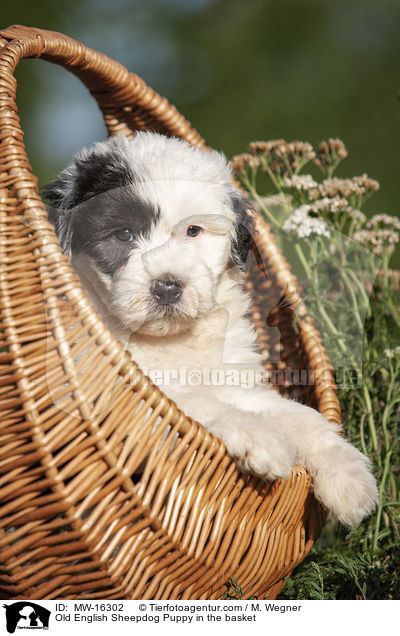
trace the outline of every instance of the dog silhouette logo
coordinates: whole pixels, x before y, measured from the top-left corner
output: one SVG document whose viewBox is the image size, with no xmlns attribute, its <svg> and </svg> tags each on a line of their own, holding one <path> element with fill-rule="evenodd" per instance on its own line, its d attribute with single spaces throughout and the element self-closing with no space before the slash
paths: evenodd
<svg viewBox="0 0 400 636">
<path fill-rule="evenodd" d="M 51 612 L 38 604 L 27 601 L 22 601 L 3 606 L 6 611 L 6 626 L 8 633 L 13 634 L 16 629 L 48 629 L 49 619 Z"/>
</svg>

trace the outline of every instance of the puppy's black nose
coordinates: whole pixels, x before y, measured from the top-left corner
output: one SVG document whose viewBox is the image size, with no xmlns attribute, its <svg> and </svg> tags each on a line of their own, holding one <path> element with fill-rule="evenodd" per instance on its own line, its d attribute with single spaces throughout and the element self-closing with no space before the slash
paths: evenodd
<svg viewBox="0 0 400 636">
<path fill-rule="evenodd" d="M 182 285 L 179 281 L 167 279 L 163 280 L 154 280 L 152 287 L 152 294 L 158 303 L 162 305 L 171 305 L 179 301 L 182 295 Z"/>
</svg>

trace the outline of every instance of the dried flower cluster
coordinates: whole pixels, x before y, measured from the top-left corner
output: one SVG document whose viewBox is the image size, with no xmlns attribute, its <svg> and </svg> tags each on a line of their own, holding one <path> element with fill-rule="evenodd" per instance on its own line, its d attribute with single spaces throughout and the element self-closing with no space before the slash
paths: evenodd
<svg viewBox="0 0 400 636">
<path fill-rule="evenodd" d="M 248 153 L 244 153 L 237 155 L 233 156 L 230 162 L 232 168 L 235 173 L 239 176 L 244 173 L 251 168 L 258 168 L 260 163 L 257 157 Z"/>
<path fill-rule="evenodd" d="M 400 220 L 387 214 L 379 214 L 374 216 L 365 224 L 365 228 L 355 232 L 353 238 L 365 246 L 379 256 L 390 255 L 393 251 L 395 247 L 400 241 Z"/>
<path fill-rule="evenodd" d="M 399 234 L 392 230 L 384 229 L 363 229 L 354 233 L 354 240 L 364 245 L 378 256 L 382 256 L 386 253 L 392 253 L 394 247 L 399 241 Z"/>
<path fill-rule="evenodd" d="M 295 175 L 284 180 L 283 187 L 292 190 L 294 202 L 298 193 L 307 209 L 307 216 L 312 217 L 319 217 L 335 225 L 340 222 L 340 228 L 343 232 L 346 223 L 351 223 L 354 230 L 360 228 L 367 220 L 365 215 L 358 209 L 358 205 L 366 194 L 368 188 L 378 188 L 377 182 L 373 182 L 365 175 L 351 179 L 327 179 L 319 184 L 309 175 Z"/>
<path fill-rule="evenodd" d="M 295 208 L 283 225 L 283 230 L 300 238 L 305 238 L 314 235 L 330 237 L 329 224 L 342 232 L 349 232 L 350 236 L 380 256 L 392 253 L 395 245 L 400 242 L 400 220 L 385 214 L 376 215 L 368 221 L 364 213 L 359 209 L 366 198 L 379 189 L 379 183 L 364 174 L 350 178 L 337 178 L 333 173 L 339 162 L 347 156 L 347 151 L 341 139 L 330 139 L 321 142 L 316 154 L 309 143 L 296 141 L 287 142 L 283 139 L 251 142 L 248 147 L 248 152 L 233 157 L 231 163 L 234 171 L 243 181 L 246 187 L 254 188 L 254 175 L 258 168 L 271 177 L 280 194 L 281 201 L 288 200 Z M 298 174 L 310 160 L 319 166 L 326 177 L 318 183 L 311 175 Z M 253 170 L 253 178 L 251 184 L 247 174 L 247 170 Z"/>
<path fill-rule="evenodd" d="M 337 226 L 343 232 L 351 223 L 352 231 L 359 229 L 363 226 L 367 219 L 363 212 L 358 209 L 365 198 L 371 193 L 380 188 L 378 182 L 371 179 L 365 174 L 348 179 L 334 177 L 325 179 L 319 184 L 309 175 L 295 175 L 284 179 L 282 188 L 291 190 L 294 202 L 296 202 L 296 195 L 300 195 L 300 201 L 307 205 L 307 217 L 319 217 Z"/>
<path fill-rule="evenodd" d="M 314 162 L 322 171 L 325 174 L 331 175 L 342 160 L 346 158 L 348 154 L 344 144 L 340 139 L 334 138 L 336 139 L 331 138 L 326 141 L 322 141 L 319 146 L 317 151 L 317 155 L 314 160 Z"/>
<path fill-rule="evenodd" d="M 307 163 L 315 158 L 315 153 L 311 145 L 306 142 L 295 141 L 289 143 L 282 139 L 277 140 L 265 141 L 259 141 L 251 142 L 248 147 L 249 152 L 234 156 L 231 163 L 235 172 L 240 176 L 249 168 L 253 168 L 260 166 L 263 171 L 279 180 L 297 174 Z"/>
<path fill-rule="evenodd" d="M 369 178 L 367 174 L 363 174 L 363 175 L 345 179 L 335 177 L 326 179 L 319 184 L 316 192 L 310 192 L 311 197 L 330 197 L 341 196 L 349 199 L 355 196 L 359 198 L 371 194 L 379 189 L 379 183 L 373 179 Z"/>
<path fill-rule="evenodd" d="M 306 142 L 294 141 L 289 143 L 281 139 L 267 142 L 254 142 L 249 144 L 249 153 L 260 156 L 262 164 L 265 162 L 264 169 L 266 171 L 270 170 L 275 177 L 281 179 L 297 174 L 308 162 L 314 159 L 315 153 L 311 145 Z"/>
<path fill-rule="evenodd" d="M 368 229 L 391 229 L 395 231 L 400 231 L 400 219 L 394 217 L 387 214 L 376 214 L 367 222 L 366 227 Z"/>
</svg>

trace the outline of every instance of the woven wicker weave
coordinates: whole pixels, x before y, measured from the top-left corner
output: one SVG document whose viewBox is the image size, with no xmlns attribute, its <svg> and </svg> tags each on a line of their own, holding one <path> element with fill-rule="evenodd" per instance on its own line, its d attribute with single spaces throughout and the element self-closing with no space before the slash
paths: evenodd
<svg viewBox="0 0 400 636">
<path fill-rule="evenodd" d="M 119 64 L 61 34 L 37 29 L 15 26 L 0 32 L 0 132 L 1 136 L 0 231 L 1 286 L 0 353 L 0 555 L 0 584 L 3 598 L 166 598 L 220 599 L 229 576 L 236 577 L 245 595 L 274 598 L 283 585 L 283 580 L 306 555 L 320 531 L 325 515 L 310 493 L 310 480 L 306 469 L 297 466 L 289 480 L 268 483 L 240 473 L 221 442 L 189 418 L 139 371 L 93 310 L 61 250 L 38 193 L 37 184 L 26 155 L 15 100 L 14 68 L 22 58 L 39 57 L 66 67 L 84 82 L 102 110 L 110 135 L 121 133 L 131 137 L 136 129 L 150 129 L 177 136 L 205 149 L 204 141 L 176 109 Z M 258 266 L 254 258 L 248 282 L 254 294 L 253 316 L 267 368 L 274 366 L 269 354 L 277 344 L 270 334 L 280 334 L 281 366 L 315 371 L 315 385 L 304 388 L 301 398 L 332 420 L 339 421 L 339 409 L 331 366 L 320 337 L 299 298 L 298 285 L 264 220 L 258 219 Z M 286 291 L 294 301 L 297 325 L 290 307 L 266 311 Z M 135 473 L 144 461 L 144 472 Z M 268 270 L 267 278 L 259 258 Z"/>
</svg>

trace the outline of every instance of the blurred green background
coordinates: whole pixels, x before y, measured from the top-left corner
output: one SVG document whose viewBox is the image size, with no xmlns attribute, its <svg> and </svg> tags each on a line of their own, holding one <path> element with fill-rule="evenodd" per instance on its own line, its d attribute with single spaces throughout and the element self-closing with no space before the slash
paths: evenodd
<svg viewBox="0 0 400 636">
<path fill-rule="evenodd" d="M 399 216 L 398 188 L 399 174 L 398 152 L 400 119 L 400 0 L 68 0 L 40 0 L 39 4 L 26 0 L 15 0 L 2 7 L 2 26 L 18 23 L 61 31 L 114 58 L 144 78 L 146 82 L 176 105 L 213 147 L 224 151 L 228 156 L 243 151 L 251 140 L 280 138 L 306 140 L 316 145 L 323 138 L 338 136 L 343 139 L 350 155 L 337 171 L 340 176 L 349 176 L 366 172 L 381 183 L 381 190 L 366 204 L 369 212 L 386 212 Z M 90 96 L 75 77 L 46 62 L 26 60 L 17 67 L 18 101 L 29 156 L 35 172 L 43 184 L 70 161 L 72 154 L 81 147 L 106 136 L 102 118 Z"/>
</svg>

